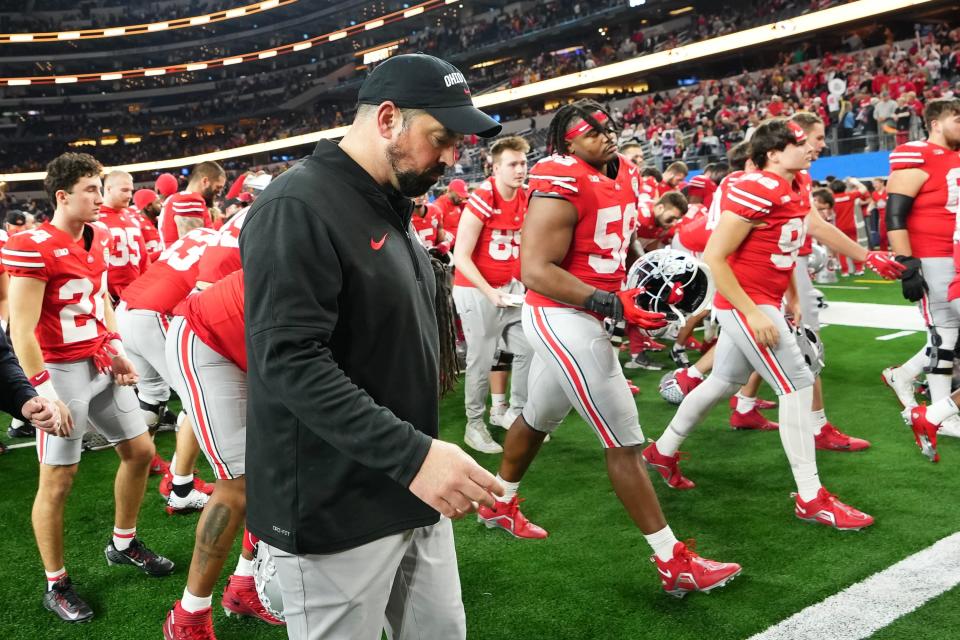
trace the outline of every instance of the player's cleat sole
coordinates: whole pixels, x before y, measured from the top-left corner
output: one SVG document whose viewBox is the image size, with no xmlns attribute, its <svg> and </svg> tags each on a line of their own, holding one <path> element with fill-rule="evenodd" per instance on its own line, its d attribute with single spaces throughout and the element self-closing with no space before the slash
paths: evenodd
<svg viewBox="0 0 960 640">
<path fill-rule="evenodd" d="M 90 621 L 94 615 L 92 610 L 86 602 L 79 597 L 67 575 L 58 580 L 43 596 L 43 607 L 52 612 L 65 622 L 72 623 L 82 623 Z"/>
<path fill-rule="evenodd" d="M 163 577 L 171 574 L 174 570 L 175 566 L 172 561 L 154 552 L 145 546 L 138 538 L 134 538 L 129 548 L 125 550 L 118 550 L 111 539 L 104 551 L 108 565 L 112 566 L 125 565 L 135 566 L 149 576 L 156 577 Z"/>
</svg>

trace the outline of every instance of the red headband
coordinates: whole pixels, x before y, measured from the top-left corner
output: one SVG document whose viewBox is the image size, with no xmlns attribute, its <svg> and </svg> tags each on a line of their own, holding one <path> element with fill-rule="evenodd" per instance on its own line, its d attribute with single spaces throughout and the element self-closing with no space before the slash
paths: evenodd
<svg viewBox="0 0 960 640">
<path fill-rule="evenodd" d="M 579 124 L 576 125 L 565 133 L 565 140 L 570 141 L 584 134 L 593 129 L 593 126 L 586 120 L 581 120 Z M 608 119 L 606 115 L 598 112 L 593 116 L 597 123 L 601 124 L 605 123 Z"/>
</svg>

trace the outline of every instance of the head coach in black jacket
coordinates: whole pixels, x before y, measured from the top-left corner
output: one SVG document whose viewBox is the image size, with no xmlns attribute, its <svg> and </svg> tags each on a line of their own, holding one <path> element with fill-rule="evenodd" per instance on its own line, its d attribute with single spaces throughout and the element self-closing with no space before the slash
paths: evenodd
<svg viewBox="0 0 960 640">
<path fill-rule="evenodd" d="M 465 134 L 496 135 L 501 126 L 473 106 L 466 79 L 454 66 L 431 56 L 418 54 L 393 57 L 374 70 L 361 87 L 356 118 L 341 142 L 321 141 L 311 155 L 272 182 L 249 211 L 240 239 L 244 275 L 249 387 L 246 466 L 248 529 L 270 546 L 277 567 L 290 639 L 379 639 L 385 620 L 394 638 L 464 638 L 465 622 L 450 520 L 469 512 L 502 491 L 495 478 L 454 445 L 438 441 L 438 347 L 434 277 L 427 254 L 408 231 L 413 197 L 425 193 L 455 161 L 456 146 Z"/>
</svg>

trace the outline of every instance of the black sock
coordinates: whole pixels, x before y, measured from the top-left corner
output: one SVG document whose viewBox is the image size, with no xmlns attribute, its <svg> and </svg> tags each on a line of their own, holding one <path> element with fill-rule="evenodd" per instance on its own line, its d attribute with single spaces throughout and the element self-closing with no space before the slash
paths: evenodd
<svg viewBox="0 0 960 640">
<path fill-rule="evenodd" d="M 194 482 L 192 479 L 190 482 L 181 485 L 175 484 L 172 485 L 172 490 L 175 495 L 181 498 L 185 498 L 192 491 L 194 487 Z"/>
</svg>

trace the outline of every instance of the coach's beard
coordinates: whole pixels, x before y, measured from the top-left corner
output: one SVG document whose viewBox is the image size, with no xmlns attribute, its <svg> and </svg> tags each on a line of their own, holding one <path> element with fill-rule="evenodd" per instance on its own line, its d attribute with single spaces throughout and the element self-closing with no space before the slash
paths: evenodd
<svg viewBox="0 0 960 640">
<path fill-rule="evenodd" d="M 441 164 L 425 172 L 419 172 L 401 169 L 401 162 L 406 158 L 407 154 L 399 149 L 398 145 L 393 144 L 387 147 L 387 155 L 397 180 L 397 189 L 404 196 L 410 198 L 418 197 L 428 192 L 431 187 L 444 175 L 445 165 Z"/>
</svg>

